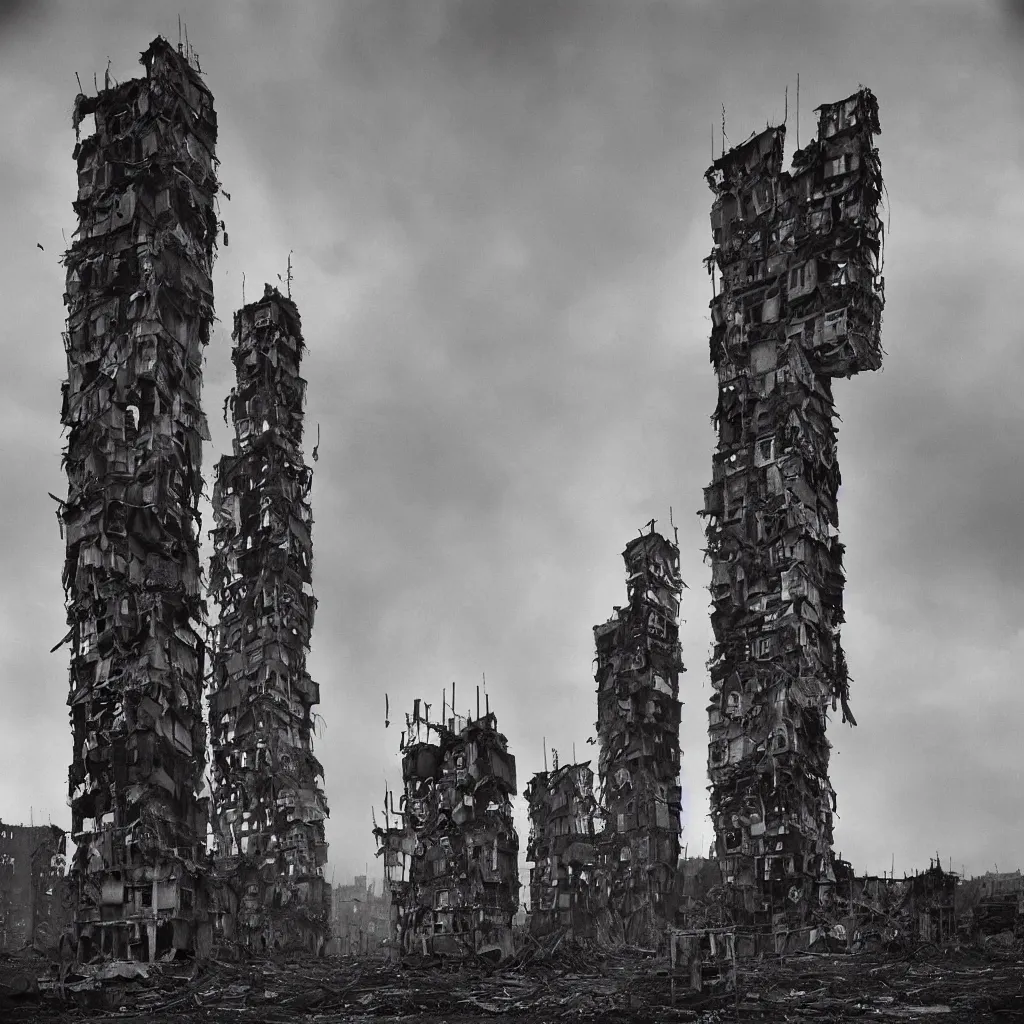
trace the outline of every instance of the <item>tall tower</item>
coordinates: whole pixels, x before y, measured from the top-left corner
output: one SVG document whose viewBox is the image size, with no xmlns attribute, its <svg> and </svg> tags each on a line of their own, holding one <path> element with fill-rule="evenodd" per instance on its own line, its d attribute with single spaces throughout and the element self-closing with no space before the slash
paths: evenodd
<svg viewBox="0 0 1024 1024">
<path fill-rule="evenodd" d="M 267 285 L 262 299 L 244 306 L 234 317 L 236 385 L 229 398 L 235 430 L 232 455 L 219 460 L 213 497 L 215 524 L 210 590 L 221 609 L 213 652 L 210 711 L 214 782 L 213 830 L 223 925 L 227 933 L 258 952 L 296 946 L 319 952 L 329 937 L 330 891 L 321 874 L 327 851 L 324 824 L 328 811 L 319 780 L 324 774 L 312 748 L 313 708 L 319 703 L 319 688 L 305 669 L 316 602 L 311 585 L 311 510 L 308 500 L 312 477 L 301 452 L 305 382 L 298 373 L 304 346 L 296 304 Z"/>
<path fill-rule="evenodd" d="M 653 942 L 674 916 L 673 886 L 678 859 L 681 809 L 678 676 L 684 669 L 678 635 L 679 599 L 682 587 L 678 547 L 654 531 L 652 521 L 649 533 L 632 540 L 622 552 L 627 571 L 628 604 L 602 625 L 594 626 L 597 660 L 600 801 L 606 829 L 599 839 L 601 855 L 597 882 L 615 922 L 620 922 L 626 942 Z"/>
<path fill-rule="evenodd" d="M 71 871 L 79 954 L 149 959 L 167 952 L 201 950 L 210 938 L 202 883 L 207 816 L 206 801 L 198 796 L 204 770 L 206 737 L 201 703 L 205 652 L 198 541 L 202 441 L 210 438 L 200 403 L 203 355 L 213 314 L 211 275 L 217 223 L 214 212 L 216 119 L 211 95 L 187 59 L 159 37 L 140 57 L 147 76 L 75 100 L 75 126 L 93 114 L 96 132 L 77 142 L 77 237 L 66 254 L 67 381 L 63 386 L 62 421 L 70 434 L 64 456 L 69 496 L 59 511 L 66 533 L 65 588 L 71 649 L 70 700 L 74 750 L 68 785 L 76 850 Z"/>
<path fill-rule="evenodd" d="M 827 708 L 841 706 L 844 721 L 855 723 L 848 706 L 847 668 L 839 638 L 844 580 L 837 514 L 838 469 L 831 379 L 879 368 L 883 283 L 879 275 L 881 165 L 871 140 L 880 131 L 875 96 L 865 88 L 844 101 L 821 107 L 817 139 L 796 153 L 792 173 L 781 172 L 785 127 L 770 128 L 717 159 L 706 175 L 715 197 L 711 216 L 715 245 L 708 262 L 714 282 L 719 271 L 722 285 L 712 301 L 711 355 L 720 390 L 714 420 L 720 433 L 711 486 L 705 489 L 706 532 L 712 568 L 714 654 L 709 665 L 714 692 L 709 708 L 711 804 L 719 863 L 743 919 L 766 925 L 800 923 L 832 887 L 831 848 L 835 796 L 828 778 Z"/>
</svg>

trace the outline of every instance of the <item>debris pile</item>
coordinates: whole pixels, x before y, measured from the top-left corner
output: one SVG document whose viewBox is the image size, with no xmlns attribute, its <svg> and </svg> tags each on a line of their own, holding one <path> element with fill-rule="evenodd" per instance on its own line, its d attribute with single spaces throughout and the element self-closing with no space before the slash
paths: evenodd
<svg viewBox="0 0 1024 1024">
<path fill-rule="evenodd" d="M 305 1020 L 326 1022 L 415 1021 L 422 1024 L 501 1018 L 536 1021 L 628 1022 L 698 1021 L 702 1024 L 738 1020 L 770 1024 L 786 1020 L 867 1017 L 901 1021 L 961 1020 L 1017 1020 L 1024 1009 L 1019 951 L 965 949 L 939 957 L 930 946 L 908 956 L 798 953 L 736 962 L 736 989 L 715 983 L 710 970 L 700 992 L 690 988 L 688 965 L 635 948 L 611 951 L 592 943 L 573 943 L 553 935 L 548 942 L 533 941 L 528 962 L 509 961 L 495 969 L 476 958 L 408 956 L 399 964 L 379 958 L 289 956 L 238 963 L 75 965 L 58 978 L 39 981 L 27 970 L 30 961 L 0 958 L 0 1017 L 8 1024 L 39 1021 L 112 1020 L 139 1022 L 256 1022 Z M 716 945 L 716 957 L 728 976 L 728 945 Z"/>
<path fill-rule="evenodd" d="M 674 919 L 674 881 L 678 858 L 681 809 L 678 676 L 684 669 L 678 635 L 680 581 L 678 547 L 655 532 L 652 521 L 649 533 L 632 540 L 622 553 L 627 569 L 628 604 L 602 625 L 594 626 L 597 670 L 600 806 L 605 828 L 598 838 L 599 857 L 593 881 L 601 909 L 601 924 L 609 936 L 631 943 L 658 943 L 667 923 Z"/>
<path fill-rule="evenodd" d="M 328 811 L 319 781 L 324 772 L 312 749 L 313 713 L 320 691 L 305 668 L 316 603 L 311 584 L 311 471 L 305 466 L 301 450 L 305 380 L 298 374 L 304 347 L 298 310 L 292 301 L 267 284 L 263 298 L 240 309 L 234 319 L 236 384 L 228 399 L 235 430 L 233 453 L 219 461 L 213 495 L 215 524 L 209 590 L 221 609 L 213 647 L 209 713 L 213 756 L 213 825 L 217 915 L 221 934 L 259 953 L 297 945 L 318 952 L 329 939 L 330 890 L 321 870 L 327 855 L 324 826 Z"/>
<path fill-rule="evenodd" d="M 837 494 L 840 481 L 831 379 L 881 366 L 880 329 L 884 290 L 880 259 L 880 163 L 872 138 L 880 131 L 876 98 L 864 88 L 846 100 L 821 107 L 817 138 L 795 154 L 792 174 L 781 172 L 785 127 L 770 128 L 715 160 L 706 177 L 715 197 L 711 217 L 715 245 L 708 262 L 714 285 L 718 269 L 722 285 L 712 302 L 711 356 L 720 386 L 714 421 L 720 434 L 711 485 L 704 490 L 715 646 L 709 668 L 715 693 L 709 706 L 711 805 L 719 861 L 739 918 L 770 930 L 804 926 L 835 887 L 831 859 L 835 797 L 828 776 L 827 708 L 842 705 L 843 720 L 855 724 L 848 703 L 848 669 L 839 636 L 843 615 L 843 546 L 838 539 Z"/>
<path fill-rule="evenodd" d="M 200 404 L 203 354 L 213 315 L 211 272 L 218 224 L 214 213 L 216 120 L 211 94 L 185 58 L 160 37 L 141 55 L 147 76 L 75 100 L 76 135 L 84 118 L 95 117 L 95 132 L 77 143 L 79 229 L 66 255 L 67 369 L 61 419 L 69 433 L 64 458 L 69 490 L 57 513 L 66 537 L 65 589 L 71 650 L 70 698 L 74 756 L 68 776 L 75 849 L 69 882 L 77 904 L 75 923 L 82 960 L 97 954 L 142 960 L 210 945 L 203 884 L 208 802 L 200 797 L 207 744 L 202 702 L 205 649 L 198 541 L 202 441 L 210 438 Z"/>
<path fill-rule="evenodd" d="M 418 699 L 402 736 L 404 792 L 396 828 L 390 825 L 394 807 L 385 803 L 385 827 L 374 828 L 391 893 L 394 953 L 480 953 L 488 950 L 501 959 L 512 953 L 512 919 L 519 907 L 518 853 L 519 839 L 513 824 L 511 800 L 516 790 L 516 764 L 489 708 L 486 715 L 429 722 L 429 705 L 422 716 Z"/>
<path fill-rule="evenodd" d="M 566 928 L 572 937 L 585 938 L 595 935 L 593 872 L 596 862 L 594 819 L 596 804 L 594 793 L 594 773 L 588 763 L 554 766 L 553 771 L 534 774 L 523 794 L 529 805 L 531 828 L 526 859 L 533 864 L 530 873 L 530 933 L 538 936 Z"/>
</svg>

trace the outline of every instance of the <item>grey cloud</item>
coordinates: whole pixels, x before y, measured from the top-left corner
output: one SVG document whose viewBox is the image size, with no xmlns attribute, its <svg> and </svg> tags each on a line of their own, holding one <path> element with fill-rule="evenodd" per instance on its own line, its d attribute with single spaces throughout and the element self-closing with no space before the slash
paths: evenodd
<svg viewBox="0 0 1024 1024">
<path fill-rule="evenodd" d="M 1020 805 L 1016 741 L 1004 723 L 1021 713 L 1011 662 L 1024 603 L 1013 531 L 1022 492 L 1012 462 L 1020 429 L 1020 350 L 1014 295 L 1000 284 L 1019 276 L 1020 170 L 1007 146 L 1020 97 L 998 24 L 955 5 L 878 5 L 854 17 L 825 4 L 363 2 L 340 5 L 226 5 L 189 14 L 188 26 L 217 102 L 229 245 L 214 268 L 219 323 L 208 354 L 204 401 L 213 429 L 205 473 L 229 443 L 219 410 L 231 380 L 228 334 L 244 271 L 250 299 L 295 256 L 295 291 L 308 343 L 307 457 L 322 426 L 313 493 L 314 583 L 320 601 L 310 668 L 322 686 L 331 862 L 340 880 L 372 858 L 368 810 L 398 778 L 396 713 L 455 679 L 467 699 L 482 673 L 524 779 L 540 766 L 540 738 L 584 756 L 595 719 L 591 628 L 625 598 L 619 552 L 640 524 L 673 508 L 683 554 L 685 818 L 692 853 L 705 814 L 707 599 L 699 505 L 710 474 L 714 380 L 707 353 L 709 282 L 700 261 L 711 246 L 705 172 L 724 103 L 733 144 L 781 114 L 787 81 L 792 145 L 796 71 L 801 71 L 801 141 L 811 137 L 813 106 L 869 83 L 881 99 L 881 155 L 892 207 L 882 373 L 836 383 L 844 486 L 840 511 L 849 578 L 845 637 L 859 729 L 832 729 L 842 852 L 868 867 L 913 868 L 958 829 L 969 868 L 1011 855 Z M 95 18 L 69 3 L 34 28 L 18 22 L 3 42 L 1 125 L 14 141 L 0 183 L 19 202 L 0 208 L 12 375 L 3 381 L 6 436 L 0 443 L 4 545 L 5 685 L 4 733 L 0 817 L 17 821 L 29 805 L 63 811 L 68 743 L 65 655 L 45 653 L 63 632 L 60 580 L 63 553 L 47 491 L 62 493 L 58 412 L 63 367 L 59 231 L 71 227 L 74 67 L 86 81 L 112 57 L 119 79 L 139 73 L 137 54 L 157 32 L 177 33 L 165 5 L 104 3 Z M 968 721 L 947 693 L 974 686 L 981 710 Z M 25 722 L 46 738 L 43 758 L 25 738 Z M 389 692 L 394 723 L 383 730 L 383 692 Z"/>
</svg>

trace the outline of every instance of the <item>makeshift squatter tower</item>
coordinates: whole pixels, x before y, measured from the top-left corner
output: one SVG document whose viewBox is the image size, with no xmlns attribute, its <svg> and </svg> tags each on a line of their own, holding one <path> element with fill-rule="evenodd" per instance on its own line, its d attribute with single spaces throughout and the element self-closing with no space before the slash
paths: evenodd
<svg viewBox="0 0 1024 1024">
<path fill-rule="evenodd" d="M 875 97 L 865 88 L 842 102 L 821 107 L 817 139 L 795 154 L 792 173 L 781 172 L 785 127 L 770 128 L 715 160 L 706 177 L 716 197 L 711 213 L 715 244 L 708 269 L 721 274 L 721 288 L 712 301 L 711 355 L 720 388 L 714 419 L 720 435 L 711 484 L 705 491 L 706 530 L 712 569 L 714 653 L 709 666 L 715 693 L 709 706 L 711 805 L 718 859 L 740 921 L 767 927 L 788 928 L 808 921 L 814 904 L 828 899 L 834 880 L 832 857 L 834 794 L 828 776 L 827 707 L 841 705 L 843 720 L 855 724 L 848 706 L 848 670 L 839 638 L 844 580 L 836 503 L 839 480 L 831 380 L 881 366 L 880 330 L 884 282 L 880 277 L 880 162 L 871 140 L 880 131 Z"/>
<path fill-rule="evenodd" d="M 215 522 L 210 588 L 221 609 L 214 650 L 209 710 L 214 769 L 213 822 L 219 922 L 224 933 L 259 953 L 292 947 L 321 951 L 330 937 L 330 888 L 321 874 L 327 851 L 324 824 L 328 811 L 318 780 L 324 771 L 312 751 L 312 710 L 319 702 L 319 688 L 305 669 L 316 602 L 312 589 L 311 509 L 308 500 L 312 476 L 301 453 L 305 382 L 298 373 L 304 346 L 296 304 L 268 285 L 261 300 L 248 304 L 235 314 L 233 359 L 238 383 L 228 399 L 235 428 L 234 453 L 219 460 L 213 498 Z"/>
<path fill-rule="evenodd" d="M 96 131 L 77 143 L 79 229 L 67 255 L 67 381 L 63 387 L 62 421 L 69 433 L 64 459 L 69 495 L 58 511 L 66 532 L 65 587 L 71 646 L 69 706 L 75 747 L 68 780 L 75 851 L 69 881 L 76 903 L 74 922 L 82 960 L 100 952 L 117 958 L 152 959 L 172 951 L 198 952 L 210 945 L 203 878 L 208 806 L 198 795 L 205 762 L 206 737 L 201 703 L 205 652 L 198 541 L 201 445 L 209 436 L 200 404 L 202 359 L 213 315 L 211 275 L 217 223 L 214 212 L 216 126 L 212 96 L 186 58 L 158 37 L 141 56 L 147 76 L 75 100 L 74 127 L 94 115 Z"/>
<path fill-rule="evenodd" d="M 613 935 L 633 944 L 658 943 L 665 927 L 675 919 L 674 884 L 679 848 L 681 806 L 678 677 L 684 669 L 678 636 L 679 598 L 682 587 L 677 546 L 654 531 L 652 521 L 650 532 L 631 541 L 622 552 L 627 571 L 628 605 L 603 624 L 594 627 L 597 656 L 599 767 L 601 816 L 606 824 L 598 839 L 599 863 L 594 879 L 597 898 L 608 913 L 605 919 Z"/>
</svg>

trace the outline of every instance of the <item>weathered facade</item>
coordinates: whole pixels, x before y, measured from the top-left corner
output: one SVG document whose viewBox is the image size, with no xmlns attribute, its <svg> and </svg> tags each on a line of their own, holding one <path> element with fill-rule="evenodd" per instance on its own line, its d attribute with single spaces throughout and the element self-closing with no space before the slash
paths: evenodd
<svg viewBox="0 0 1024 1024">
<path fill-rule="evenodd" d="M 202 442 L 209 437 L 201 405 L 202 360 L 213 314 L 211 271 L 218 224 L 214 213 L 216 120 L 212 96 L 186 58 L 158 37 L 141 57 L 147 76 L 75 100 L 75 126 L 93 115 L 96 132 L 77 142 L 79 230 L 67 254 L 67 381 L 63 386 L 62 421 L 69 433 L 64 459 L 69 495 L 58 512 L 66 535 L 65 587 L 71 648 L 70 703 L 74 756 L 68 777 L 75 853 L 71 873 L 80 956 L 105 955 L 140 959 L 200 949 L 210 940 L 203 884 L 208 803 L 199 796 L 205 763 L 206 735 L 202 706 L 205 649 L 198 537 Z"/>
<path fill-rule="evenodd" d="M 305 385 L 299 372 L 304 345 L 296 304 L 268 285 L 262 298 L 235 313 L 233 358 L 237 383 L 228 399 L 235 430 L 232 453 L 218 463 L 213 497 L 215 525 L 209 590 L 221 609 L 213 650 L 209 713 L 213 755 L 213 826 L 219 922 L 224 934 L 259 952 L 298 946 L 320 952 L 329 938 L 330 890 L 321 873 L 327 851 L 324 823 L 329 811 L 319 782 L 324 772 L 312 750 L 313 710 L 319 701 L 319 689 L 305 668 L 316 603 L 311 584 L 311 471 L 305 466 L 301 449 Z"/>
<path fill-rule="evenodd" d="M 715 695 L 709 705 L 711 805 L 719 861 L 743 919 L 767 926 L 796 926 L 834 886 L 830 857 L 835 796 L 828 775 L 827 707 L 841 705 L 844 720 L 855 724 L 849 709 L 847 668 L 839 636 L 844 581 L 836 502 L 839 480 L 831 380 L 881 366 L 880 328 L 883 299 L 880 271 L 880 165 L 872 137 L 879 132 L 876 98 L 866 88 L 845 100 L 819 108 L 818 137 L 795 155 L 793 171 L 781 172 L 785 127 L 770 128 L 717 159 L 706 175 L 715 196 L 711 218 L 715 242 L 708 268 L 722 283 L 712 302 L 711 355 L 720 388 L 714 420 L 720 435 L 711 483 L 705 494 L 715 649 L 709 666 Z"/>
<path fill-rule="evenodd" d="M 365 875 L 355 877 L 353 884 L 334 886 L 332 897 L 331 932 L 332 937 L 329 951 L 335 955 L 363 955 L 376 953 L 389 938 L 390 930 L 390 901 L 387 889 L 377 893 L 374 882 L 367 884 L 367 879 Z"/>
<path fill-rule="evenodd" d="M 512 920 L 520 906 L 518 870 L 519 838 L 513 823 L 511 801 L 516 791 L 516 764 L 491 712 L 475 719 L 453 717 L 433 724 L 420 714 L 420 701 L 416 701 L 402 741 L 404 791 L 397 826 L 391 826 L 392 808 L 386 811 L 385 828 L 375 827 L 392 900 L 392 928 L 396 952 L 478 952 L 492 948 L 505 955 L 512 953 Z"/>
<path fill-rule="evenodd" d="M 632 540 L 622 552 L 627 571 L 628 604 L 605 623 L 596 627 L 600 806 L 605 825 L 599 840 L 599 860 L 594 882 L 612 935 L 620 934 L 627 942 L 654 942 L 674 916 L 674 881 L 679 852 L 681 806 L 678 677 L 684 669 L 678 635 L 679 598 L 683 584 L 679 575 L 678 547 L 653 531 L 653 521 L 649 533 Z"/>
<path fill-rule="evenodd" d="M 1024 878 L 1018 868 L 1015 872 L 990 872 L 980 876 L 963 880 L 957 888 L 956 901 L 957 927 L 968 935 L 983 936 L 1011 930 L 1019 936 L 1024 934 Z"/>
<path fill-rule="evenodd" d="M 596 904 L 594 881 L 597 853 L 594 819 L 596 807 L 593 770 L 587 763 L 553 767 L 552 771 L 535 774 L 523 794 L 529 805 L 531 828 L 526 857 L 532 865 L 530 872 L 530 932 L 535 935 L 542 935 L 563 928 L 577 938 L 594 936 Z"/>
<path fill-rule="evenodd" d="M 13 825 L 0 822 L 0 949 L 13 951 L 29 945 L 44 949 L 55 948 L 66 924 L 64 909 L 64 875 L 66 844 L 66 834 L 54 825 L 36 826 Z"/>
</svg>

